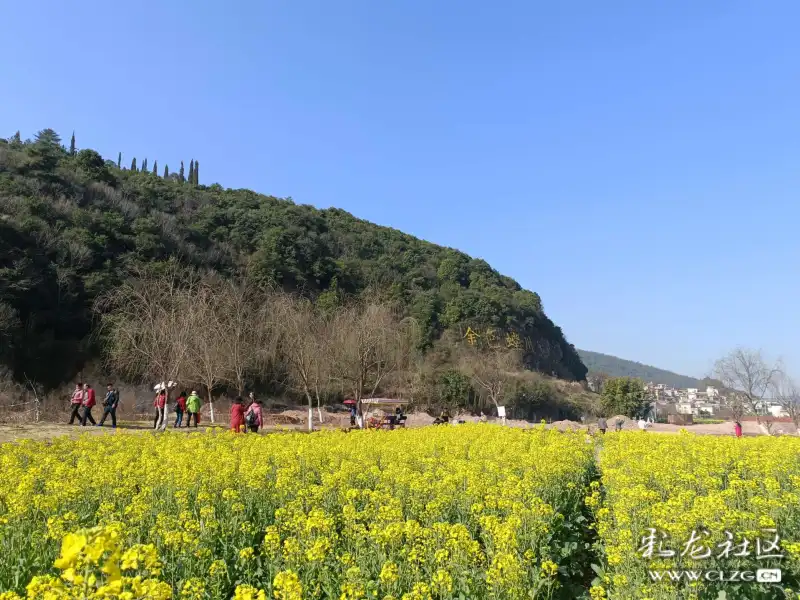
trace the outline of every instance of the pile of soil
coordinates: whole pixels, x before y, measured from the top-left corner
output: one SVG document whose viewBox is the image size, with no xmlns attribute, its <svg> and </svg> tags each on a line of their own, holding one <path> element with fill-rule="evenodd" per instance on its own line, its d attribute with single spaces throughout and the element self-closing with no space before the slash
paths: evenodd
<svg viewBox="0 0 800 600">
<path fill-rule="evenodd" d="M 407 414 L 406 427 L 416 427 L 423 426 L 432 425 L 435 419 L 431 416 L 424 412 L 418 412 Z"/>
<path fill-rule="evenodd" d="M 551 423 L 551 427 L 557 428 L 562 431 L 565 430 L 573 430 L 582 429 L 585 427 L 582 423 L 570 420 L 562 420 Z"/>
</svg>

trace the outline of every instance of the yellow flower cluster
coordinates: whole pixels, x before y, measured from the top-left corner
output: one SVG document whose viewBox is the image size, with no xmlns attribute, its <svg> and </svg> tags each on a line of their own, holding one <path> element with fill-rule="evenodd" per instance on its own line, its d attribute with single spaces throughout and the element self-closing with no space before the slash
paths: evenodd
<svg viewBox="0 0 800 600">
<path fill-rule="evenodd" d="M 33 598 L 146 598 L 294 600 L 309 598 L 414 600 L 425 599 L 549 597 L 585 566 L 585 540 L 580 538 L 594 463 L 594 450 L 581 436 L 540 429 L 526 431 L 480 424 L 398 431 L 328 432 L 258 436 L 217 433 L 151 436 L 109 435 L 3 445 L 0 450 L 0 599 Z"/>
<path fill-rule="evenodd" d="M 641 432 L 626 432 L 607 436 L 599 456 L 603 490 L 598 489 L 585 500 L 595 511 L 600 550 L 605 559 L 605 568 L 592 589 L 592 598 L 672 600 L 686 598 L 798 598 L 797 584 L 800 573 L 800 539 L 800 438 L 746 438 L 699 436 L 683 432 L 678 435 L 657 435 Z M 781 584 L 751 582 L 757 569 L 782 568 Z M 679 571 L 699 572 L 697 582 L 685 575 L 674 575 Z"/>
</svg>

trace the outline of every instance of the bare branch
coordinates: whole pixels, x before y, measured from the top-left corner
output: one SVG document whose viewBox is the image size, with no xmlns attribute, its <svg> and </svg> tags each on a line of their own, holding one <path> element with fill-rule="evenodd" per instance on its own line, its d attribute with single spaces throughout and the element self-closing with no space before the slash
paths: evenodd
<svg viewBox="0 0 800 600">
<path fill-rule="evenodd" d="M 474 385 L 486 394 L 496 408 L 499 407 L 509 386 L 513 379 L 514 373 L 522 369 L 521 357 L 517 350 L 498 348 L 487 352 L 473 351 L 463 357 L 461 363 L 461 369 L 470 376 Z"/>
<path fill-rule="evenodd" d="M 759 410 L 764 399 L 780 369 L 778 365 L 772 366 L 767 364 L 760 351 L 743 348 L 736 348 L 727 355 L 716 362 L 714 369 L 715 374 L 732 393 L 731 406 L 732 410 L 741 404 L 755 414 L 760 424 Z"/>
<path fill-rule="evenodd" d="M 783 372 L 781 372 L 774 378 L 773 385 L 773 395 L 775 399 L 792 420 L 796 428 L 800 429 L 800 388 L 796 381 Z"/>
</svg>

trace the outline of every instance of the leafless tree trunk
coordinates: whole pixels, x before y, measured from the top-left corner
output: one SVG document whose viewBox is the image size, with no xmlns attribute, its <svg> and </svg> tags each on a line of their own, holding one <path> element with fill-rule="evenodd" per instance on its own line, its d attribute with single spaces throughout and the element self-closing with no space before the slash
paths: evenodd
<svg viewBox="0 0 800 600">
<path fill-rule="evenodd" d="M 215 276 L 209 275 L 201 281 L 187 308 L 191 315 L 192 327 L 190 334 L 192 350 L 187 366 L 187 377 L 194 383 L 206 388 L 211 422 L 215 422 L 213 391 L 216 386 L 223 381 L 231 361 L 225 353 L 220 341 L 226 334 L 226 318 L 225 311 L 228 307 L 223 295 L 227 290 L 227 284 Z"/>
<path fill-rule="evenodd" d="M 94 307 L 99 316 L 100 326 L 98 331 L 109 365 L 119 374 L 131 380 L 138 379 L 158 382 L 178 381 L 188 365 L 192 350 L 191 330 L 194 326 L 191 313 L 187 308 L 187 301 L 194 295 L 197 279 L 196 274 L 172 262 L 162 272 L 155 274 L 141 270 L 136 273 L 136 277 L 111 290 L 97 300 Z"/>
<path fill-rule="evenodd" d="M 330 375 L 330 318 L 316 310 L 312 302 L 304 298 L 286 295 L 282 298 L 280 315 L 281 335 L 281 357 L 285 360 L 291 387 L 303 394 L 308 403 L 308 429 L 313 431 L 313 416 L 314 398 L 316 400 L 319 419 L 322 423 L 321 396 L 328 383 Z"/>
<path fill-rule="evenodd" d="M 743 348 L 736 348 L 727 355 L 716 362 L 714 369 L 715 376 L 728 388 L 733 390 L 739 394 L 744 405 L 756 415 L 757 421 L 760 425 L 759 407 L 762 403 L 776 376 L 780 370 L 778 366 L 768 365 L 759 351 Z"/>
</svg>

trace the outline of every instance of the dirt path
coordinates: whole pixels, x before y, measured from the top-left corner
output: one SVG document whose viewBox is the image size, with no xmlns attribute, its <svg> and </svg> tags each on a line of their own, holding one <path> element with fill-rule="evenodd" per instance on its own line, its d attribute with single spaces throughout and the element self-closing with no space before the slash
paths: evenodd
<svg viewBox="0 0 800 600">
<path fill-rule="evenodd" d="M 116 431 L 109 426 L 101 427 L 71 425 L 52 423 L 28 424 L 0 424 L 0 443 L 26 439 L 31 440 L 45 440 L 63 436 L 77 437 L 82 434 L 96 435 L 129 434 L 153 434 L 152 423 L 144 421 L 121 421 Z M 648 431 L 653 433 L 676 434 L 684 429 L 688 432 L 703 435 L 733 435 L 734 430 L 732 421 L 718 424 L 697 424 L 689 426 L 681 426 L 657 423 L 652 424 Z M 204 431 L 209 427 L 221 432 L 227 429 L 227 424 L 202 424 L 199 428 L 181 428 L 176 430 L 169 425 L 168 432 L 183 435 Z M 291 430 L 305 431 L 306 427 L 303 423 L 287 424 L 268 423 L 260 432 L 266 433 Z M 765 435 L 765 431 L 755 422 L 743 422 L 743 434 L 747 437 Z M 547 426 L 562 429 L 586 429 L 586 424 L 562 421 Z M 409 427 L 416 427 L 429 425 L 430 418 L 422 418 L 412 419 L 410 414 Z M 774 428 L 772 433 L 798 435 L 794 427 L 789 430 L 784 423 L 780 428 Z M 507 424 L 511 426 L 530 428 L 539 424 L 513 421 Z M 626 421 L 623 430 L 638 430 L 636 423 L 632 421 Z M 324 424 L 326 428 L 338 428 L 338 422 Z M 590 426 L 593 432 L 597 425 L 593 423 Z"/>
<path fill-rule="evenodd" d="M 103 427 L 85 426 L 47 423 L 18 425 L 14 424 L 0 424 L 0 444 L 20 440 L 46 440 L 64 436 L 77 437 L 83 434 L 94 435 L 126 435 L 137 434 L 142 435 L 153 434 L 152 423 L 140 422 L 121 422 L 116 430 L 107 425 Z M 167 430 L 167 434 L 188 435 L 203 432 L 210 428 L 216 431 L 223 432 L 227 430 L 227 424 L 201 424 L 200 427 L 175 429 L 169 425 Z M 266 427 L 258 433 L 266 433 L 290 430 L 302 431 L 303 427 L 284 426 L 280 427 Z"/>
</svg>

